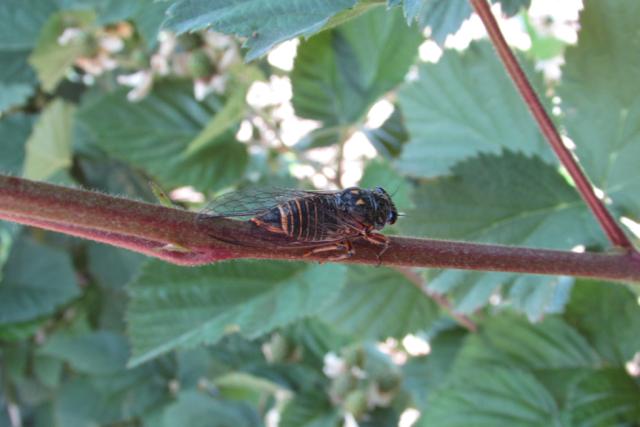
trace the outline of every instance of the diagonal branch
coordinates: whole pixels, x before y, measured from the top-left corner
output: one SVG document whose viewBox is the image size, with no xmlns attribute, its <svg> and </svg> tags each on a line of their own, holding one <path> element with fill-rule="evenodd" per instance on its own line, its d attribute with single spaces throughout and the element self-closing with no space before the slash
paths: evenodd
<svg viewBox="0 0 640 427">
<path fill-rule="evenodd" d="M 513 53 L 508 46 L 491 10 L 487 0 L 469 0 L 476 12 L 482 20 L 492 42 L 509 75 L 513 81 L 539 126 L 541 131 L 564 166 L 574 181 L 580 194 L 595 216 L 611 242 L 615 245 L 633 252 L 634 247 L 622 229 L 617 223 L 600 199 L 596 195 L 591 184 L 572 154 L 563 143 L 559 133 L 540 101 Z"/>
<path fill-rule="evenodd" d="M 237 221 L 223 218 L 200 221 L 195 213 L 87 191 L 0 175 L 0 219 L 60 232 L 128 249 L 180 265 L 201 265 L 229 258 L 250 258 L 318 261 L 328 261 L 327 254 L 305 255 L 310 249 L 290 244 L 247 221 Z M 640 283 L 640 256 L 636 253 L 582 253 L 402 237 L 390 237 L 390 244 L 381 261 L 383 265 L 406 267 L 427 267 L 577 276 Z M 343 262 L 377 265 L 379 248 L 363 241 L 354 241 L 356 255 Z"/>
</svg>

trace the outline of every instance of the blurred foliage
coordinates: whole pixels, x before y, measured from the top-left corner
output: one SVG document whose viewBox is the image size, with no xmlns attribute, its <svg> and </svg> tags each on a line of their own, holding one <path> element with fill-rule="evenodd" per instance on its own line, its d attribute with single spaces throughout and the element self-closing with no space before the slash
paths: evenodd
<svg viewBox="0 0 640 427">
<path fill-rule="evenodd" d="M 224 191 L 255 186 L 339 187 L 354 182 L 364 187 L 385 186 L 404 215 L 387 233 L 564 249 L 580 246 L 603 251 L 607 242 L 544 141 L 487 41 L 476 41 L 463 50 L 444 49 L 440 59 L 423 63 L 417 58 L 425 35 L 441 47 L 472 12 L 467 0 L 284 0 L 3 0 L 0 7 L 0 172 L 153 201 L 150 180 L 185 208 L 199 209 L 204 201 Z M 454 271 L 432 271 L 241 260 L 197 268 L 176 267 L 119 249 L 0 222 L 0 425 L 87 427 L 261 426 L 334 427 L 348 419 L 363 427 L 397 426 L 408 407 L 421 412 L 415 426 L 629 426 L 640 425 L 640 310 L 636 292 L 623 285 L 559 277 Z M 575 142 L 581 162 L 617 216 L 640 219 L 639 65 L 637 28 L 640 7 L 634 0 L 586 1 L 576 46 L 554 35 L 552 20 L 528 15 L 529 0 L 499 0 L 502 12 L 517 19 L 531 40 L 530 49 L 518 53 L 528 75 L 563 132 Z M 291 68 L 266 55 L 279 43 L 303 35 Z M 546 78 L 535 68 L 549 60 L 565 59 L 562 78 Z"/>
</svg>

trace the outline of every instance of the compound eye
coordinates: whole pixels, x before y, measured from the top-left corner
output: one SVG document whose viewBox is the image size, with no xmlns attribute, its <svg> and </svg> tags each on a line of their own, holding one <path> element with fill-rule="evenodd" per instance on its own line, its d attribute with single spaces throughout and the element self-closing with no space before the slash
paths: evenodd
<svg viewBox="0 0 640 427">
<path fill-rule="evenodd" d="M 398 215 L 397 214 L 395 211 L 391 211 L 388 216 L 387 221 L 389 224 L 394 224 L 397 220 Z"/>
</svg>

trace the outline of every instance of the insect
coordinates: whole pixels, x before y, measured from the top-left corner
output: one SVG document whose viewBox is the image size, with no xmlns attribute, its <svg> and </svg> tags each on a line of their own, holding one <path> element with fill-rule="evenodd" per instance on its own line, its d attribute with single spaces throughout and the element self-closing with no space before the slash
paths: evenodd
<svg viewBox="0 0 640 427">
<path fill-rule="evenodd" d="M 354 187 L 342 190 L 334 191 L 309 191 L 290 189 L 278 189 L 249 193 L 241 192 L 229 193 L 214 201 L 201 212 L 201 218 L 222 217 L 252 217 L 248 220 L 263 229 L 280 236 L 291 245 L 304 245 L 312 248 L 305 256 L 324 252 L 335 251 L 342 252 L 332 260 L 339 260 L 351 257 L 355 252 L 351 240 L 360 237 L 381 247 L 378 258 L 388 249 L 388 238 L 376 231 L 396 222 L 399 215 L 390 195 L 381 186 L 371 190 Z"/>
</svg>

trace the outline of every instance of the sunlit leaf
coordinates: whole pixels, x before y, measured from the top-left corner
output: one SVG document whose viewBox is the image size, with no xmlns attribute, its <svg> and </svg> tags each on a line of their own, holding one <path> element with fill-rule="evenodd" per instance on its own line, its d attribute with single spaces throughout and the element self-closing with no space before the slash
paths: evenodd
<svg viewBox="0 0 640 427">
<path fill-rule="evenodd" d="M 71 104 L 60 100 L 56 100 L 47 106 L 34 125 L 33 131 L 26 144 L 26 155 L 23 175 L 27 178 L 38 180 L 45 180 L 53 175 L 70 167 L 72 162 L 72 149 L 73 131 L 76 108 Z"/>
<path fill-rule="evenodd" d="M 578 44 L 567 49 L 562 82 L 559 89 L 568 135 L 575 142 L 577 155 L 593 183 L 607 194 L 621 210 L 636 220 L 640 219 L 640 169 L 638 165 L 640 158 L 640 85 L 634 84 L 640 77 L 640 57 L 628 53 L 640 50 L 640 38 L 628 36 L 637 30 L 637 18 L 640 14 L 640 3 L 633 0 L 625 0 L 614 2 L 596 1 L 585 1 L 585 7 L 580 17 L 581 23 Z"/>
<path fill-rule="evenodd" d="M 422 64 L 419 69 L 419 79 L 408 84 L 401 90 L 399 99 L 410 140 L 404 147 L 399 163 L 402 169 L 413 176 L 432 177 L 449 173 L 454 164 L 466 158 L 482 153 L 496 154 L 505 149 L 539 156 L 551 163 L 555 163 L 550 149 L 544 140 L 530 113 L 507 75 L 494 50 L 488 42 L 476 42 L 462 53 L 454 50 L 447 50 L 436 64 Z M 536 89 L 543 86 L 539 75 L 532 72 L 532 65 L 524 60 L 523 64 Z"/>
<path fill-rule="evenodd" d="M 324 32 L 304 42 L 299 46 L 292 74 L 293 98 L 292 102 L 298 116 L 322 121 L 325 126 L 343 125 L 355 122 L 361 118 L 378 98 L 401 82 L 417 54 L 417 49 L 421 39 L 420 33 L 414 28 L 407 27 L 399 11 L 386 11 L 382 8 L 377 8 L 331 31 Z"/>
<path fill-rule="evenodd" d="M 276 44 L 301 35 L 308 36 L 320 30 L 334 14 L 356 5 L 356 0 L 335 0 L 330 2 L 315 0 L 180 0 L 169 9 L 169 18 L 165 24 L 179 33 L 201 29 L 211 26 L 217 31 L 246 37 L 245 46 L 249 48 L 247 59 L 251 60 L 263 55 Z"/>
</svg>

